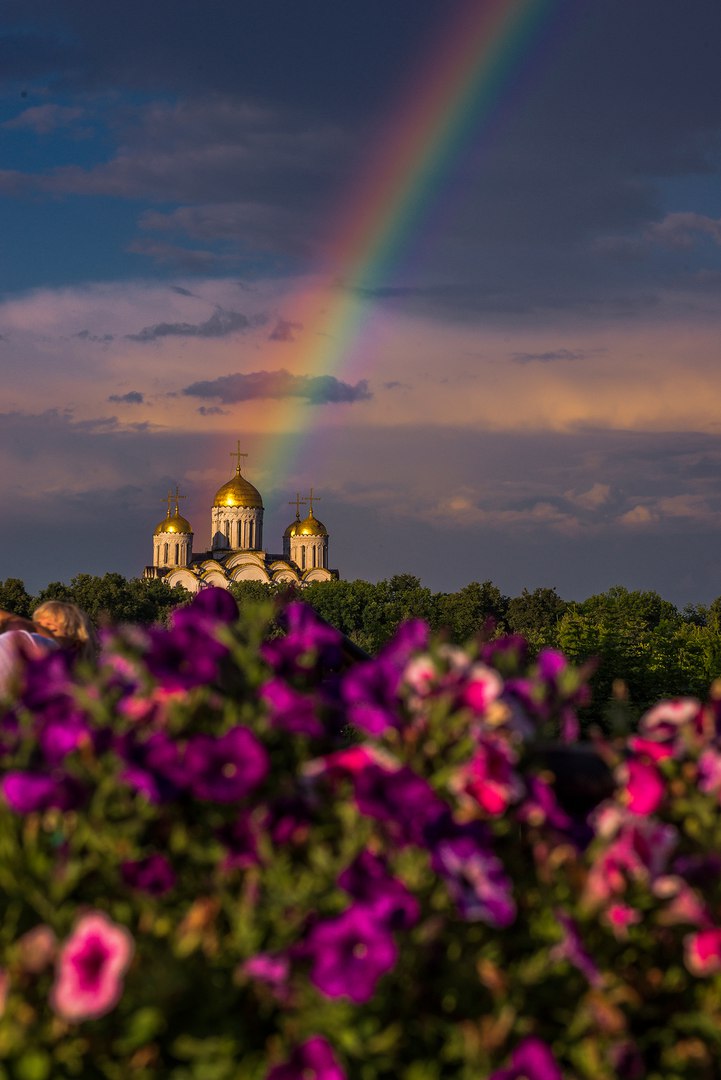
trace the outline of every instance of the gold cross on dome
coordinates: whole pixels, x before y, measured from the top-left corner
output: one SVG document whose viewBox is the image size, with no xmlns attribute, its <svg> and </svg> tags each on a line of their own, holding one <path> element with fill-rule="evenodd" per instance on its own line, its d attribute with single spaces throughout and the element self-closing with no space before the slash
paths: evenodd
<svg viewBox="0 0 721 1080">
<path fill-rule="evenodd" d="M 314 495 L 314 490 L 311 486 L 308 501 L 310 505 L 310 511 L 309 516 L 313 516 L 313 506 L 314 502 L 321 501 L 321 497 Z"/>
<path fill-rule="evenodd" d="M 236 475 L 240 476 L 241 472 L 241 458 L 246 458 L 249 454 L 240 452 L 240 439 L 237 442 L 237 448 L 235 452 L 230 452 L 230 456 L 237 458 L 236 471 Z"/>
<path fill-rule="evenodd" d="M 176 484 L 175 496 L 174 494 L 175 504 L 175 515 L 179 517 L 179 500 L 188 497 L 185 495 L 181 495 L 179 492 L 179 488 Z"/>
<path fill-rule="evenodd" d="M 295 505 L 296 509 L 296 516 L 297 520 L 300 520 L 300 507 L 302 503 L 304 506 L 307 500 L 305 498 L 301 498 L 299 492 L 296 492 L 296 500 L 290 500 L 288 505 Z"/>
<path fill-rule="evenodd" d="M 169 490 L 168 494 L 163 500 L 167 505 L 167 510 L 166 517 L 169 518 L 171 517 L 171 509 L 172 503 L 174 496 L 172 490 Z"/>
</svg>

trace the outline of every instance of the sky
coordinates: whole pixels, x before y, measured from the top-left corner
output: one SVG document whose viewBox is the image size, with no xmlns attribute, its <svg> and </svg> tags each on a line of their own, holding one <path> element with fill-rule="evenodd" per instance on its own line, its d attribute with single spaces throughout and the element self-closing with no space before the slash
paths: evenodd
<svg viewBox="0 0 721 1080">
<path fill-rule="evenodd" d="M 232 474 L 239 439 L 247 477 L 264 495 L 266 546 L 277 552 L 297 493 L 317 492 L 316 512 L 330 532 L 331 563 L 344 578 L 374 580 L 409 571 L 436 591 L 490 579 L 509 595 L 547 585 L 576 600 L 614 586 L 654 590 L 678 604 L 709 602 L 721 594 L 721 258 L 721 6 L 717 0 L 603 0 L 263 0 L 72 0 L 5 0 L 0 18 L 0 579 L 19 576 L 32 591 L 82 572 L 139 575 L 152 556 L 151 534 L 176 483 L 199 550 L 208 548 L 213 494 Z"/>
</svg>

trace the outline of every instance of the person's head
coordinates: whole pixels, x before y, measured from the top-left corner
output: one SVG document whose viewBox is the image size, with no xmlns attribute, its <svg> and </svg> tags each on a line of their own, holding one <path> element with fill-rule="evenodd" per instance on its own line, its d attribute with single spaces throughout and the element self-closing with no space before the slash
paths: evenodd
<svg viewBox="0 0 721 1080">
<path fill-rule="evenodd" d="M 33 622 L 41 631 L 50 635 L 64 647 L 70 648 L 83 658 L 92 658 L 96 651 L 96 640 L 94 628 L 87 615 L 77 605 L 67 602 L 50 600 L 39 605 L 32 614 Z"/>
</svg>

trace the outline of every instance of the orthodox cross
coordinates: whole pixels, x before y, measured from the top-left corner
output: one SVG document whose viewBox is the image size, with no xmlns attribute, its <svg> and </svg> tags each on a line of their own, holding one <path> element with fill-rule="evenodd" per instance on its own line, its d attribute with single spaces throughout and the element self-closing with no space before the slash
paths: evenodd
<svg viewBox="0 0 721 1080">
<path fill-rule="evenodd" d="M 175 503 L 175 516 L 179 515 L 179 500 L 188 496 L 180 495 L 178 486 L 176 484 L 176 488 L 174 494 L 171 489 L 163 501 L 167 503 L 167 518 L 171 518 L 171 511 L 173 500 Z"/>
<path fill-rule="evenodd" d="M 300 521 L 300 505 L 303 504 L 304 506 L 307 500 L 305 498 L 301 499 L 299 491 L 298 493 L 297 491 L 295 500 L 290 500 L 288 505 L 295 505 L 296 509 L 296 519 Z"/>
<path fill-rule="evenodd" d="M 313 516 L 313 506 L 314 502 L 321 501 L 321 497 L 314 495 L 314 489 L 311 487 L 309 496 L 308 501 L 310 505 L 310 511 L 309 516 Z"/>
<path fill-rule="evenodd" d="M 180 495 L 178 486 L 176 484 L 175 496 L 174 494 L 175 504 L 175 512 L 176 516 L 179 516 L 179 500 L 188 497 L 185 495 Z"/>
<path fill-rule="evenodd" d="M 241 475 L 241 458 L 246 458 L 249 454 L 240 452 L 240 439 L 237 442 L 237 448 L 235 452 L 230 452 L 230 456 L 237 458 L 236 471 L 236 475 Z"/>
</svg>

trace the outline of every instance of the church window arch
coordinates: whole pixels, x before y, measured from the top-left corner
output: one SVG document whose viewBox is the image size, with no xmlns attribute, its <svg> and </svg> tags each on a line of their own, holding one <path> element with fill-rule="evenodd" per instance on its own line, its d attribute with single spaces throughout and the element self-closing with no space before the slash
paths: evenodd
<svg viewBox="0 0 721 1080">
<path fill-rule="evenodd" d="M 254 544 L 254 524 L 251 520 L 248 525 L 248 547 L 253 550 Z"/>
<path fill-rule="evenodd" d="M 164 544 L 164 563 L 167 564 L 168 562 L 168 557 L 169 547 L 167 542 L 165 543 Z"/>
<path fill-rule="evenodd" d="M 175 547 L 175 560 L 176 564 L 178 564 L 180 560 L 180 544 L 176 542 Z"/>
<path fill-rule="evenodd" d="M 301 549 L 301 569 L 305 571 L 306 565 L 306 546 L 302 544 Z"/>
</svg>

